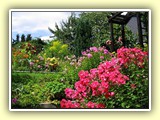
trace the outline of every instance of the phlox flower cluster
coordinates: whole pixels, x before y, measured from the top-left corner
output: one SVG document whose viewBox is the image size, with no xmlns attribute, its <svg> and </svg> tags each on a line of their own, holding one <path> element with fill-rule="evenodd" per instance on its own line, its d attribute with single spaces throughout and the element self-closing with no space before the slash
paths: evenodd
<svg viewBox="0 0 160 120">
<path fill-rule="evenodd" d="M 70 62 L 70 65 L 75 66 L 77 69 L 80 65 L 81 67 L 82 61 L 83 61 L 85 57 L 83 56 L 82 56 L 77 59 L 75 55 L 70 56 L 72 57 L 66 56 L 65 55 L 64 59 Z"/>
<path fill-rule="evenodd" d="M 84 56 L 88 56 L 86 57 L 91 58 L 93 56 L 92 53 L 93 51 L 95 53 L 100 52 L 104 54 L 104 55 L 109 53 L 109 51 L 103 47 L 100 47 L 98 48 L 94 46 L 95 47 L 91 47 L 85 51 L 82 52 L 83 57 Z M 104 59 L 102 57 L 104 56 L 101 56 L 101 59 Z"/>
<path fill-rule="evenodd" d="M 115 85 L 119 86 L 125 84 L 128 79 L 129 81 L 129 77 L 121 73 L 122 67 L 123 66 L 128 65 L 132 62 L 140 67 L 142 67 L 144 60 L 148 53 L 141 51 L 141 49 L 135 48 L 125 48 L 123 47 L 117 50 L 117 57 L 113 58 L 110 61 L 106 61 L 102 63 L 96 68 L 90 69 L 90 71 L 86 71 L 82 70 L 78 73 L 79 79 L 80 80 L 75 83 L 75 89 L 67 88 L 65 90 L 66 98 L 70 99 L 68 100 L 62 99 L 61 103 L 61 108 L 106 108 L 105 104 L 92 102 L 92 97 L 98 97 L 105 96 L 106 99 L 108 99 L 116 94 L 114 91 L 110 91 L 110 88 Z M 89 49 L 95 51 L 99 50 L 93 47 L 93 48 Z M 136 87 L 132 85 L 132 87 L 134 87 L 135 88 Z"/>
<path fill-rule="evenodd" d="M 96 97 L 103 96 L 107 99 L 113 96 L 114 96 L 115 93 L 113 91 L 109 91 L 110 87 L 110 85 L 118 85 L 125 84 L 127 79 L 128 80 L 130 79 L 126 76 L 120 73 L 120 65 L 118 59 L 115 59 L 115 58 L 110 61 L 105 61 L 107 62 L 102 63 L 97 67 L 99 68 L 90 69 L 92 70 L 88 71 L 81 70 L 78 75 L 80 79 L 80 80 L 75 83 L 75 89 L 67 88 L 65 90 L 66 98 L 70 99 L 71 100 L 67 100 L 63 99 L 61 102 L 61 107 L 64 108 L 105 108 L 106 106 L 102 103 L 94 103 L 91 101 L 84 101 L 84 99 L 90 98 L 95 96 Z"/>
<path fill-rule="evenodd" d="M 133 63 L 138 66 L 142 68 L 146 59 L 148 59 L 147 56 L 148 58 L 148 54 L 147 52 L 143 52 L 140 48 L 130 48 L 130 49 L 122 47 L 123 48 L 118 49 L 117 52 L 117 58 L 118 58 L 120 59 L 122 64 L 125 64 L 123 65 L 127 68 L 130 63 Z"/>
</svg>

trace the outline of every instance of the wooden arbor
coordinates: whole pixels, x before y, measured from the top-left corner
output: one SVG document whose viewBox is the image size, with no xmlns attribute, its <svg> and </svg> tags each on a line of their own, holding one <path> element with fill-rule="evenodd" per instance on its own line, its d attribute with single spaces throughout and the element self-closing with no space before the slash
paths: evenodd
<svg viewBox="0 0 160 120">
<path fill-rule="evenodd" d="M 143 31 L 141 30 L 145 29 L 148 34 L 148 27 L 143 28 L 145 27 L 141 27 L 144 26 L 142 22 L 144 21 L 141 20 L 141 16 L 140 12 L 115 12 L 110 16 L 108 16 L 108 21 L 110 25 L 110 30 L 112 43 L 111 46 L 112 51 L 116 50 L 114 48 L 114 41 L 115 43 L 114 39 L 113 28 L 113 24 L 117 24 L 121 25 L 121 29 L 122 37 L 123 46 L 126 46 L 125 41 L 125 31 L 124 26 L 128 23 L 131 18 L 135 16 L 136 18 L 137 16 L 137 20 L 138 34 L 139 42 L 141 47 L 145 47 L 143 45 Z M 148 40 L 148 35 L 145 35 L 147 38 Z"/>
</svg>

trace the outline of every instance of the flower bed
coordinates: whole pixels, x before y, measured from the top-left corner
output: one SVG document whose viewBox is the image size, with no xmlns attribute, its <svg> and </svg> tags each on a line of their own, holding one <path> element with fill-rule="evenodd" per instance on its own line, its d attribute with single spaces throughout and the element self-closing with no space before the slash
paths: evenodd
<svg viewBox="0 0 160 120">
<path fill-rule="evenodd" d="M 53 73 L 12 73 L 12 108 L 38 108 L 40 103 L 53 103 L 57 105 L 57 108 L 149 108 L 149 94 L 148 65 L 148 53 L 143 51 L 138 48 L 125 48 L 123 47 L 117 50 L 117 53 L 111 53 L 103 47 L 90 47 L 89 49 L 82 52 L 82 56 L 78 58 L 73 55 L 64 57 L 63 59 L 53 58 L 47 58 L 37 55 L 38 62 L 34 61 L 32 65 L 30 60 L 30 68 L 35 65 L 37 66 L 40 62 L 44 62 L 39 69 L 39 71 L 44 71 L 42 65 L 46 63 L 48 64 L 48 67 L 56 63 L 57 70 Z"/>
<path fill-rule="evenodd" d="M 119 107 L 119 105 L 116 106 L 116 101 L 120 99 L 116 97 L 122 94 L 122 102 L 120 106 L 122 107 L 123 108 L 144 108 L 148 107 L 148 96 L 149 95 L 145 94 L 147 96 L 141 95 L 144 97 L 139 96 L 138 91 L 141 89 L 141 92 L 145 92 L 147 86 L 148 78 L 147 74 L 146 73 L 142 76 L 147 79 L 144 79 L 146 80 L 141 79 L 137 81 L 133 79 L 135 75 L 133 73 L 132 76 L 128 75 L 125 71 L 126 68 L 130 71 L 135 72 L 142 72 L 138 74 L 137 73 L 137 77 L 140 77 L 145 70 L 146 69 L 143 69 L 147 62 L 148 57 L 147 52 L 144 52 L 137 48 L 130 48 L 130 49 L 121 47 L 123 48 L 118 49 L 117 52 L 117 57 L 113 58 L 109 61 L 100 64 L 97 68 L 91 69 L 89 70 L 91 71 L 80 71 L 78 75 L 79 75 L 79 81 L 76 82 L 74 86 L 75 89 L 67 88 L 65 90 L 66 97 L 70 100 L 62 99 L 61 103 L 60 103 L 62 108 L 109 108 L 107 103 L 110 98 L 113 97 L 116 99 L 112 99 L 112 105 L 110 105 L 110 108 L 114 108 Z M 119 91 L 118 90 L 122 87 L 120 86 L 125 86 L 126 88 L 132 90 L 130 91 L 132 92 L 127 95 L 133 94 L 135 95 L 129 96 L 131 99 L 129 101 L 125 100 L 125 96 L 123 99 L 123 92 Z M 133 106 L 131 102 L 136 101 L 137 99 L 137 103 Z M 130 79 L 130 85 L 129 88 L 127 83 Z M 136 90 L 136 86 L 138 88 L 138 85 L 140 89 L 137 89 Z M 140 102 L 144 101 L 143 102 L 145 103 L 138 103 Z M 143 84 L 144 83 L 146 83 L 144 87 Z M 142 83 L 138 83 L 139 81 L 142 82 Z M 134 96 L 134 98 L 132 98 L 132 96 Z M 136 70 L 138 71 L 133 71 Z"/>
</svg>

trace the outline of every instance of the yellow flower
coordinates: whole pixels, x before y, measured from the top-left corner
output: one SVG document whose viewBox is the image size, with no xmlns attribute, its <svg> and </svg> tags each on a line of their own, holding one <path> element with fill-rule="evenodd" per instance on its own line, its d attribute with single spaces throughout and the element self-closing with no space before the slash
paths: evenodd
<svg viewBox="0 0 160 120">
<path fill-rule="evenodd" d="M 52 66 L 55 65 L 51 63 L 48 65 Z"/>
<path fill-rule="evenodd" d="M 36 63 L 40 62 L 38 61 L 40 60 L 36 60 Z"/>
<path fill-rule="evenodd" d="M 50 58 L 47 58 L 47 61 L 50 61 Z"/>
</svg>

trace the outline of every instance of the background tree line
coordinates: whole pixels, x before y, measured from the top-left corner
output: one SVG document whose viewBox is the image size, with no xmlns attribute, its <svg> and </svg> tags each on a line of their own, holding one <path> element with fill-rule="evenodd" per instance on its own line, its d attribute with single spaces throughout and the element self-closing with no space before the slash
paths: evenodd
<svg viewBox="0 0 160 120">
<path fill-rule="evenodd" d="M 27 34 L 27 38 L 23 33 L 21 36 L 18 34 L 16 35 L 16 39 L 13 39 L 12 44 L 16 44 L 20 42 L 27 42 L 32 40 L 32 38 L 31 34 Z"/>
</svg>

